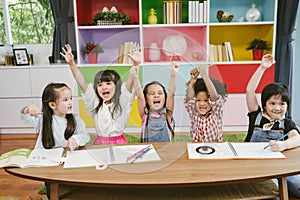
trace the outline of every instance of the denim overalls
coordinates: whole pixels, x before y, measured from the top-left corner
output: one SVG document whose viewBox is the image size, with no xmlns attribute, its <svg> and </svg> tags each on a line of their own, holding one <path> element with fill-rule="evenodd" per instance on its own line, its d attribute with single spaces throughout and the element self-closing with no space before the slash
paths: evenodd
<svg viewBox="0 0 300 200">
<path fill-rule="evenodd" d="M 144 134 L 144 142 L 170 142 L 170 140 L 168 132 L 167 121 L 166 114 L 166 110 L 165 108 L 158 114 L 153 114 L 151 110 L 150 109 L 145 123 Z"/>
<path fill-rule="evenodd" d="M 262 119 L 262 114 L 261 112 L 257 115 L 256 120 L 254 126 L 254 130 L 252 136 L 250 140 L 250 142 L 268 142 L 271 140 L 276 140 L 282 136 L 284 132 L 284 120 L 280 120 L 279 123 L 279 130 L 263 130 L 263 129 L 259 127 L 261 119 Z"/>
<path fill-rule="evenodd" d="M 284 131 L 284 119 L 279 121 L 279 130 L 271 130 L 265 131 L 261 128 L 259 128 L 260 122 L 262 118 L 262 114 L 261 112 L 257 115 L 254 127 L 254 129 L 250 142 L 269 142 L 269 140 L 276 140 L 284 134 L 283 129 Z M 288 190 L 298 197 L 300 197 L 300 175 L 293 175 L 295 176 L 290 176 L 286 177 L 287 180 Z M 278 182 L 277 179 L 273 179 L 273 180 L 278 186 Z"/>
</svg>

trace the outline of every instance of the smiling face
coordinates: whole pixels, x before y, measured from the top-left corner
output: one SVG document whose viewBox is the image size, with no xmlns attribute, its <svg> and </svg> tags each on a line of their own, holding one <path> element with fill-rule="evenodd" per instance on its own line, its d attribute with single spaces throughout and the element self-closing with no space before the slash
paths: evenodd
<svg viewBox="0 0 300 200">
<path fill-rule="evenodd" d="M 282 100 L 282 96 L 280 95 L 273 95 L 266 101 L 266 105 L 264 110 L 265 110 L 268 115 L 273 119 L 275 120 L 279 120 L 283 118 L 286 113 L 288 107 L 287 102 L 283 102 Z"/>
<path fill-rule="evenodd" d="M 66 87 L 62 87 L 64 88 L 56 89 L 58 93 L 58 99 L 54 102 L 49 102 L 50 107 L 53 109 L 53 113 L 58 116 L 63 117 L 67 116 L 65 115 L 67 114 L 71 114 L 72 112 L 72 94 L 70 89 Z"/>
<path fill-rule="evenodd" d="M 103 102 L 107 104 L 111 103 L 111 100 L 115 93 L 116 85 L 115 86 L 114 82 L 110 81 L 107 82 L 105 81 L 101 82 L 100 81 L 97 85 L 97 90 L 99 95 L 103 100 Z"/>
<path fill-rule="evenodd" d="M 211 110 L 211 106 L 209 102 L 209 97 L 207 92 L 201 91 L 202 92 L 198 92 L 196 96 L 196 109 L 201 115 L 205 115 L 207 113 Z"/>
<path fill-rule="evenodd" d="M 157 111 L 161 110 L 164 106 L 166 97 L 162 87 L 158 84 L 152 84 L 148 86 L 147 91 L 146 97 L 146 101 L 149 106 L 149 108 L 153 111 Z"/>
</svg>

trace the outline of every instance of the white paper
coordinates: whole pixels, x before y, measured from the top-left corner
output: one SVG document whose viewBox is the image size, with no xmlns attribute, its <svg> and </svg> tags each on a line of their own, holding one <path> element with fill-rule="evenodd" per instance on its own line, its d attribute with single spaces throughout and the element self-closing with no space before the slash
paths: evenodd
<svg viewBox="0 0 300 200">
<path fill-rule="evenodd" d="M 188 155 L 189 159 L 272 159 L 285 158 L 285 155 L 280 152 L 273 152 L 270 148 L 264 149 L 268 144 L 269 143 L 263 142 L 253 142 L 235 143 L 225 142 L 223 143 L 187 143 L 187 145 Z M 198 152 L 197 153 L 197 148 L 201 147 L 199 146 L 207 146 L 214 149 L 214 152 L 210 154 L 202 154 Z M 236 156 L 235 154 L 236 151 Z"/>
<path fill-rule="evenodd" d="M 25 166 L 23 167 L 33 167 L 52 166 L 58 166 L 62 160 L 63 148 L 56 148 L 52 149 L 34 149 L 31 153 L 29 157 L 26 162 Z"/>
<path fill-rule="evenodd" d="M 121 146 L 113 146 L 104 148 L 96 149 L 79 150 L 71 153 L 67 156 L 64 166 L 64 168 L 72 168 L 87 167 L 91 167 L 100 165 L 123 164 L 128 163 L 127 158 L 142 149 L 146 148 L 149 145 L 123 145 Z M 140 157 L 134 161 L 135 163 L 142 162 L 159 161 L 160 158 L 155 149 L 151 143 L 151 149 Z"/>
</svg>

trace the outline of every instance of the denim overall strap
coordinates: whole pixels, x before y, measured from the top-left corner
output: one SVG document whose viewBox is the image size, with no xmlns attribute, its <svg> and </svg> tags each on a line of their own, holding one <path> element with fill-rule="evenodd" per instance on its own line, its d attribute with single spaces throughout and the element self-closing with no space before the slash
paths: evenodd
<svg viewBox="0 0 300 200">
<path fill-rule="evenodd" d="M 271 140 L 276 140 L 282 136 L 284 127 L 284 120 L 280 120 L 279 124 L 279 128 L 281 129 L 275 130 L 270 130 L 266 131 L 259 127 L 260 122 L 262 118 L 262 116 L 261 111 L 257 116 L 256 118 L 254 130 L 252 136 L 250 140 L 250 142 L 268 142 Z"/>
<path fill-rule="evenodd" d="M 150 111 L 149 109 L 148 122 L 145 128 L 145 137 L 144 141 L 147 142 L 170 142 L 169 133 L 168 135 L 167 119 L 166 110 L 165 108 L 158 114 L 153 114 L 151 110 Z"/>
</svg>

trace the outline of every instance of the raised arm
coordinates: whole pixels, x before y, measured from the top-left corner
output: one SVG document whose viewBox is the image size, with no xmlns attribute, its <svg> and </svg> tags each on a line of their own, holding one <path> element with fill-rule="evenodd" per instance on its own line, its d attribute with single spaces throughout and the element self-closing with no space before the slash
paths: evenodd
<svg viewBox="0 0 300 200">
<path fill-rule="evenodd" d="M 84 76 L 83 75 L 79 70 L 75 62 L 74 61 L 74 56 L 73 56 L 71 47 L 68 43 L 67 45 L 66 43 L 65 48 L 62 48 L 63 52 L 60 52 L 60 53 L 64 58 L 69 65 L 72 72 L 73 76 L 75 79 L 77 83 L 81 89 L 83 93 L 85 93 L 87 89 L 88 85 L 85 80 Z"/>
<path fill-rule="evenodd" d="M 195 84 L 198 76 L 199 74 L 199 70 L 196 68 L 195 68 L 191 70 L 190 73 L 190 81 L 189 81 L 186 95 L 187 101 L 188 101 L 194 97 L 195 96 L 194 87 Z"/>
<path fill-rule="evenodd" d="M 266 69 L 270 67 L 275 62 L 273 56 L 269 54 L 263 56 L 261 64 L 257 69 L 253 75 L 248 83 L 246 90 L 246 99 L 248 110 L 248 112 L 252 112 L 257 110 L 259 105 L 256 97 L 255 90 L 256 90 L 261 79 Z"/>
<path fill-rule="evenodd" d="M 139 79 L 139 67 L 141 60 L 141 55 L 139 51 L 139 46 L 135 42 L 132 54 L 129 54 L 129 58 L 133 61 L 133 65 L 130 71 L 132 82 L 133 80 L 133 85 L 135 93 L 138 99 L 138 107 L 139 113 L 141 118 L 143 118 L 145 105 L 145 99 L 143 93 L 143 92 Z M 130 85 L 129 86 L 130 88 Z"/>
<path fill-rule="evenodd" d="M 133 48 L 132 53 L 131 51 L 129 55 L 128 53 L 129 58 L 133 61 L 133 65 L 131 69 L 128 77 L 126 82 L 126 86 L 127 90 L 131 93 L 133 88 L 134 80 L 135 77 L 138 76 L 138 72 L 139 66 L 141 62 L 142 57 L 140 52 L 139 51 L 139 45 L 137 43 L 133 43 Z"/>
<path fill-rule="evenodd" d="M 215 87 L 213 83 L 207 74 L 207 68 L 209 67 L 205 66 L 199 66 L 198 69 L 202 78 L 203 78 L 205 84 L 207 89 L 210 96 L 210 99 L 213 101 L 217 101 L 218 97 L 219 99 L 219 94 L 217 92 Z"/>
<path fill-rule="evenodd" d="M 174 109 L 174 99 L 176 87 L 176 81 L 177 73 L 179 69 L 179 67 L 177 63 L 176 62 L 172 62 L 171 65 L 170 80 L 167 94 L 166 105 L 167 110 L 171 112 L 171 114 L 170 112 L 171 117 Z"/>
</svg>

